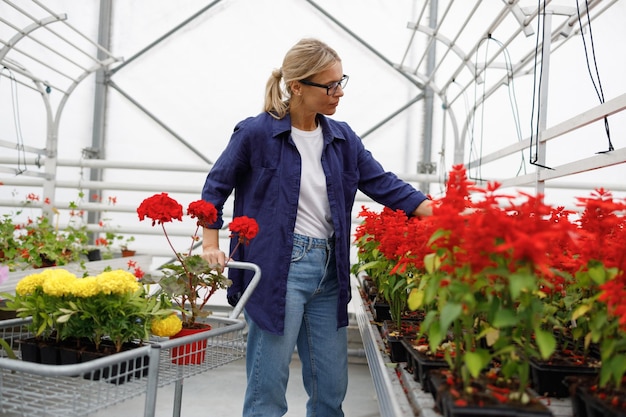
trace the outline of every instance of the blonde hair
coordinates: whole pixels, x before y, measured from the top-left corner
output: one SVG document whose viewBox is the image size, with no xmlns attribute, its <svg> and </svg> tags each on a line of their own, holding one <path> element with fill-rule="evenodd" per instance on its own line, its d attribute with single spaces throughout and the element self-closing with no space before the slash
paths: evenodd
<svg viewBox="0 0 626 417">
<path fill-rule="evenodd" d="M 337 62 L 341 61 L 337 52 L 325 43 L 313 38 L 304 38 L 294 45 L 286 54 L 280 69 L 274 69 L 266 84 L 266 90 L 264 106 L 264 111 L 268 112 L 275 118 L 280 119 L 284 118 L 289 111 L 289 103 L 292 93 L 290 85 L 292 81 L 304 80 L 314 75 L 327 69 Z M 281 86 L 281 79 L 284 84 L 284 90 Z"/>
</svg>

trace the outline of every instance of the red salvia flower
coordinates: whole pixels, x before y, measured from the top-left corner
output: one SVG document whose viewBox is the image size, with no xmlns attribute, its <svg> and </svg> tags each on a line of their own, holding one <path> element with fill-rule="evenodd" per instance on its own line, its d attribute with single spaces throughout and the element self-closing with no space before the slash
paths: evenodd
<svg viewBox="0 0 626 417">
<path fill-rule="evenodd" d="M 597 299 L 606 304 L 609 314 L 617 318 L 620 328 L 624 331 L 626 331 L 626 274 L 622 271 L 617 277 L 604 283 L 600 288 L 602 291 Z"/>
</svg>

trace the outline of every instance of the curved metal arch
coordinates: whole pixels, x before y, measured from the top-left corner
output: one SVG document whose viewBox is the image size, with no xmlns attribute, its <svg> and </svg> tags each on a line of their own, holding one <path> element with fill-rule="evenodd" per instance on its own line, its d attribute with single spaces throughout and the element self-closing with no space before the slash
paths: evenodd
<svg viewBox="0 0 626 417">
<path fill-rule="evenodd" d="M 68 19 L 66 14 L 61 14 L 57 16 L 51 16 L 47 17 L 29 25 L 25 28 L 20 30 L 12 25 L 9 25 L 18 31 L 17 32 L 4 47 L 0 49 L 0 62 L 4 59 L 7 53 L 21 40 L 29 36 L 32 32 L 49 24 Z"/>
<path fill-rule="evenodd" d="M 477 77 L 470 59 L 464 54 L 462 49 L 456 45 L 454 41 L 431 28 L 422 25 L 418 25 L 412 28 L 414 30 L 428 35 L 430 39 L 438 41 L 446 46 L 446 52 L 440 60 L 433 74 L 435 74 L 437 70 L 447 55 L 450 50 L 455 53 L 463 64 L 461 66 L 466 66 L 475 79 Z M 439 94 L 443 89 L 437 86 L 433 81 L 433 76 L 425 77 L 415 70 L 416 71 L 409 71 L 405 68 L 402 69 L 408 72 L 422 80 L 424 84 L 429 86 Z"/>
<path fill-rule="evenodd" d="M 0 62 L 8 68 L 16 72 L 25 79 L 17 82 L 29 88 L 33 88 L 40 93 L 43 101 L 46 115 L 46 144 L 43 150 L 46 155 L 43 176 L 45 180 L 43 186 L 43 197 L 51 203 L 43 210 L 49 215 L 54 207 L 55 191 L 54 179 L 56 175 L 57 163 L 59 121 L 66 104 L 71 94 L 81 82 L 91 74 L 119 60 L 107 51 L 107 55 L 101 60 L 91 57 L 97 64 L 87 68 L 74 62 L 74 66 L 81 70 L 78 76 L 71 76 L 66 72 L 61 72 L 48 63 L 38 62 L 44 67 L 58 73 L 70 81 L 65 88 L 53 87 L 63 95 L 54 110 L 48 94 L 49 88 L 54 86 L 45 81 L 42 76 L 34 74 L 32 70 L 8 57 L 9 53 L 13 50 L 17 53 L 23 53 L 16 48 L 17 43 L 28 38 L 57 54 L 63 58 L 63 54 L 33 38 L 31 34 L 41 28 L 45 28 L 54 23 L 67 21 L 67 14 L 63 13 L 59 14 L 53 13 L 41 5 L 46 13 L 52 13 L 44 18 L 37 20 L 25 11 L 16 7 L 15 9 L 33 21 L 22 29 L 6 22 L 16 33 L 8 40 L 4 42 L 4 46 L 0 50 Z M 57 34 L 65 42 L 69 44 L 73 43 Z M 84 36 L 71 26 L 69 26 L 81 36 Z M 28 86 L 29 81 L 34 87 Z M 90 55 L 81 49 L 84 54 Z"/>
<path fill-rule="evenodd" d="M 426 52 L 420 61 L 415 67 L 415 71 L 408 71 L 404 66 L 402 70 L 410 72 L 436 91 L 440 92 L 445 90 L 448 85 L 457 77 L 461 70 L 465 67 L 471 75 L 473 80 L 478 83 L 482 82 L 480 75 L 470 57 L 474 54 L 480 43 L 478 43 L 474 46 L 473 51 L 466 52 L 455 43 L 460 36 L 462 29 L 465 25 L 457 31 L 457 35 L 452 39 L 442 34 L 439 28 L 433 28 L 419 24 L 409 24 L 408 28 L 424 34 L 428 36 L 429 40 L 426 50 L 430 49 L 436 40 L 447 48 L 446 49 L 432 73 L 428 78 L 420 77 L 417 70 L 426 55 Z M 534 29 L 530 26 L 526 16 L 518 4 L 518 0 L 501 0 L 506 5 L 501 12 L 489 26 L 485 33 L 487 34 L 493 32 L 498 25 L 502 23 L 507 14 L 511 14 L 520 25 L 522 31 L 528 36 L 534 35 Z M 441 88 L 433 83 L 432 79 L 450 52 L 452 52 L 458 57 L 461 64 L 450 79 Z M 476 2 L 469 16 L 471 18 L 476 12 L 481 2 Z M 442 18 L 440 24 L 444 21 L 453 2 L 450 2 Z"/>
<path fill-rule="evenodd" d="M 401 70 L 414 76 L 425 86 L 431 89 L 442 101 L 444 111 L 450 115 L 450 122 L 453 130 L 454 156 L 455 165 L 462 162 L 464 153 L 462 145 L 467 131 L 467 119 L 460 129 L 451 105 L 458 96 L 450 102 L 447 97 L 447 89 L 464 68 L 469 72 L 473 84 L 483 82 L 481 75 L 484 69 L 479 70 L 471 58 L 479 47 L 482 41 L 480 40 L 475 44 L 471 51 L 466 52 L 456 44 L 461 34 L 462 30 L 479 8 L 480 2 L 474 4 L 468 18 L 452 39 L 441 33 L 440 26 L 448 15 L 454 2 L 449 2 L 439 22 L 435 28 L 415 23 L 407 26 L 414 31 L 422 33 L 428 37 L 428 42 L 422 57 L 414 70 L 400 66 Z M 486 34 L 493 32 L 509 14 L 513 16 L 526 36 L 534 34 L 534 29 L 530 26 L 525 14 L 518 4 L 518 0 L 503 0 L 504 7 L 487 28 Z M 435 47 L 439 43 L 446 47 L 443 55 L 437 59 L 437 63 L 430 74 L 420 74 L 418 70 L 430 49 Z M 450 53 L 454 54 L 459 60 L 460 64 L 451 77 L 442 85 L 435 80 L 436 75 Z M 420 15 L 419 22 L 426 8 L 425 3 Z M 412 36 L 409 46 L 413 40 Z"/>
</svg>

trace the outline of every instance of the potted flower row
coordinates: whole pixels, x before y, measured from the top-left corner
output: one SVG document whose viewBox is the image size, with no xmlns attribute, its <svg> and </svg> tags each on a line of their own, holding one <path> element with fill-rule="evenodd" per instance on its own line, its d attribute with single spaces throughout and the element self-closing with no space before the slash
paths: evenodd
<svg viewBox="0 0 626 417">
<path fill-rule="evenodd" d="M 139 346 L 150 338 L 152 324 L 172 315 L 171 303 L 167 298 L 151 296 L 132 272 L 121 270 L 108 270 L 96 276 L 79 277 L 64 269 L 47 269 L 22 278 L 16 285 L 15 293 L 1 294 L 7 300 L 5 309 L 14 311 L 19 318 L 32 318 L 27 328 L 34 337 L 21 341 L 22 360 L 51 364 L 62 364 L 82 362 L 88 357 L 92 359 L 94 354 L 111 354 Z M 41 356 L 50 351 L 51 357 Z"/>
<path fill-rule="evenodd" d="M 565 351 L 573 352 L 578 361 L 597 364 L 592 370 L 594 390 L 612 390 L 620 387 L 626 368 L 626 353 L 624 309 L 626 259 L 623 255 L 626 239 L 624 212 L 626 205 L 604 190 L 597 190 L 591 197 L 577 199 L 584 211 L 580 215 L 546 205 L 541 196 L 504 194 L 495 183 L 481 189 L 468 181 L 461 165 L 451 171 L 445 197 L 438 200 L 432 217 L 419 219 L 385 209 L 380 214 L 365 210 L 361 215 L 365 219 L 357 231 L 359 262 L 354 271 L 362 270 L 373 276 L 383 295 L 397 312 L 405 308 L 423 311 L 424 315 L 417 338 L 427 341 L 429 352 L 440 352 L 444 344 L 443 355 L 449 368 L 441 379 L 446 386 L 448 403 L 439 402 L 440 407 L 448 409 L 491 402 L 495 405 L 515 403 L 521 406 L 536 403 L 528 393 L 528 388 L 533 386 L 532 375 L 536 370 L 531 364 L 548 364 Z M 563 385 L 561 376 L 553 385 Z M 548 393 L 555 387 L 539 388 Z M 614 406 L 625 407 L 620 399 Z M 485 398 L 485 391 L 489 392 L 491 400 Z"/>
<path fill-rule="evenodd" d="M 190 204 L 187 214 L 196 220 L 196 229 L 189 250 L 183 254 L 175 251 L 164 225 L 176 219 L 182 221 L 183 213 L 182 206 L 164 192 L 145 199 L 137 209 L 140 220 L 151 219 L 162 227 L 167 242 L 175 254 L 177 260 L 163 266 L 158 274 L 145 274 L 132 260 L 127 263 L 134 273 L 120 270 L 106 271 L 97 276 L 78 277 L 63 269 L 48 269 L 25 277 L 17 284 L 15 294 L 3 294 L 7 300 L 5 309 L 15 312 L 19 318 L 33 317 L 29 328 L 38 340 L 58 344 L 66 344 L 70 342 L 80 349 L 84 343 L 94 344 L 94 350 L 102 350 L 106 341 L 114 345 L 113 352 L 118 352 L 129 342 L 136 341 L 140 343 L 147 340 L 152 336 L 167 337 L 180 337 L 182 331 L 200 327 L 205 330 L 211 328 L 200 322 L 211 314 L 206 308 L 208 302 L 217 290 L 226 288 L 230 283 L 221 265 L 211 265 L 198 254 L 193 254 L 194 244 L 199 240 L 197 233 L 200 227 L 209 226 L 217 220 L 217 212 L 213 204 L 200 200 Z M 248 244 L 258 231 L 258 227 L 253 218 L 241 217 L 233 220 L 229 226 L 232 233 L 238 236 L 239 244 Z"/>
<path fill-rule="evenodd" d="M 129 236 L 111 231 L 103 220 L 98 223 L 102 230 L 97 232 L 90 232 L 85 222 L 85 212 L 79 209 L 79 203 L 75 201 L 70 202 L 68 209 L 69 219 L 65 226 L 60 227 L 59 222 L 61 215 L 59 210 L 51 206 L 47 200 L 43 202 L 43 214 L 26 216 L 26 208 L 31 207 L 40 200 L 38 195 L 31 193 L 26 196 L 23 208 L 14 213 L 4 214 L 0 218 L 0 263 L 12 271 L 54 266 L 62 266 L 71 263 L 113 258 L 114 245 L 117 244 L 122 251 L 128 248 L 128 244 L 135 240 L 134 236 Z M 78 195 L 79 200 L 84 197 L 82 190 Z M 116 199 L 112 198 L 113 204 Z"/>
</svg>

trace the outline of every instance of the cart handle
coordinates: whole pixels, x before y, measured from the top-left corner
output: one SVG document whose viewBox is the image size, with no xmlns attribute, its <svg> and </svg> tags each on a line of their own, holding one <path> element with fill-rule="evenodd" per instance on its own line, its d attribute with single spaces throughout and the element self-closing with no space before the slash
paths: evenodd
<svg viewBox="0 0 626 417">
<path fill-rule="evenodd" d="M 237 261 L 230 260 L 225 267 L 248 270 L 254 271 L 254 275 L 237 303 L 232 311 L 229 315 L 229 319 L 236 319 L 241 313 L 245 305 L 245 304 L 252 294 L 252 293 L 257 286 L 261 278 L 261 270 L 259 266 L 253 263 Z"/>
</svg>

